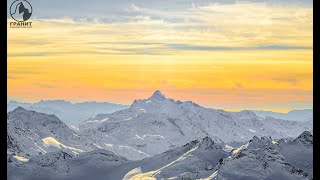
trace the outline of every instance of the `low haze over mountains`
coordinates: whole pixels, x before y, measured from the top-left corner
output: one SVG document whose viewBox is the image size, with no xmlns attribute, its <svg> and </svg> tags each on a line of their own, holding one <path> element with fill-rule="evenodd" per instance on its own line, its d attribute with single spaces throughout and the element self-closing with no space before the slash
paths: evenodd
<svg viewBox="0 0 320 180">
<path fill-rule="evenodd" d="M 269 111 L 256 110 L 252 110 L 253 112 L 259 116 L 264 117 L 270 116 L 271 117 L 287 120 L 298 121 L 312 121 L 313 115 L 313 109 L 305 109 L 301 110 L 294 110 L 290 111 L 287 113 L 281 113 Z"/>
<path fill-rule="evenodd" d="M 47 101 L 42 101 L 35 103 L 25 103 L 21 102 L 13 101 L 8 102 L 7 107 L 8 112 L 20 106 L 28 110 L 32 110 L 49 114 L 54 114 L 65 123 L 69 125 L 74 125 L 76 126 L 91 117 L 93 117 L 100 113 L 109 113 L 124 109 L 128 107 L 128 105 L 114 104 L 106 102 L 91 102 L 75 103 L 71 103 L 67 101 L 61 100 L 45 100 Z"/>
</svg>

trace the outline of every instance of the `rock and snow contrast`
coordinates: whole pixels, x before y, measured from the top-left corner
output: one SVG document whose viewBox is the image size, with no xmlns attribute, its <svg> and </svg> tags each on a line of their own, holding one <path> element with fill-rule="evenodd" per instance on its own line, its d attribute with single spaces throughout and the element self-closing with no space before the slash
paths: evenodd
<svg viewBox="0 0 320 180">
<path fill-rule="evenodd" d="M 219 179 L 217 180 L 231 179 L 312 179 L 312 160 L 313 138 L 310 132 L 305 131 L 299 137 L 291 141 L 287 141 L 282 139 L 276 142 L 269 137 L 255 137 L 242 147 L 231 152 L 224 151 L 221 146 L 208 137 L 198 140 L 192 141 L 180 147 L 175 148 L 149 158 L 136 161 L 132 161 L 106 150 L 100 149 L 75 155 L 67 153 L 61 150 L 31 157 L 28 161 L 22 161 L 12 158 L 8 163 L 8 179 L 15 179 L 35 180 L 46 179 L 65 179 L 72 180 L 87 179 L 106 180 L 104 179 L 135 180 L 148 179 L 152 180 L 161 179 L 175 180 L 190 179 Z"/>
<path fill-rule="evenodd" d="M 11 111 L 18 107 L 21 107 L 28 110 L 31 110 L 48 114 L 54 114 L 61 120 L 68 125 L 78 126 L 79 124 L 88 119 L 95 116 L 100 113 L 110 113 L 130 107 L 128 105 L 114 104 L 106 102 L 94 102 L 72 103 L 67 101 L 61 100 L 43 100 L 36 103 L 26 103 L 14 101 L 9 101 L 7 104 L 7 112 Z"/>
<path fill-rule="evenodd" d="M 230 153 L 224 151 L 220 146 L 213 142 L 210 138 L 207 137 L 201 140 L 196 140 L 186 144 L 183 146 L 170 150 L 158 155 L 138 161 L 131 161 L 121 156 L 117 156 L 112 152 L 100 149 L 84 153 L 80 155 L 76 156 L 67 153 L 63 151 L 52 152 L 42 155 L 33 156 L 28 162 L 21 163 L 17 165 L 13 163 L 9 163 L 9 177 L 13 179 L 23 177 L 23 179 L 42 179 L 48 177 L 48 179 L 87 179 L 91 178 L 98 179 L 141 179 L 146 178 L 155 179 L 159 179 L 163 178 L 168 179 L 177 179 L 188 178 L 194 179 L 208 176 L 215 170 L 215 166 L 221 162 L 223 158 L 229 157 Z"/>
<path fill-rule="evenodd" d="M 133 174 L 131 170 L 126 174 L 124 179 L 137 179 L 141 178 L 160 179 L 195 179 L 205 177 L 211 174 L 217 164 L 224 158 L 228 157 L 230 153 L 225 151 L 211 139 L 208 137 L 206 137 L 201 140 L 192 141 L 180 147 L 170 150 L 158 155 L 137 162 L 136 168 L 140 168 L 140 172 Z M 127 176 L 130 175 L 130 178 Z"/>
<path fill-rule="evenodd" d="M 130 107 L 108 114 L 100 114 L 87 120 L 77 128 L 67 125 L 56 116 L 33 111 L 19 107 L 8 113 L 7 120 L 7 147 L 8 179 L 12 180 L 19 179 L 68 179 L 72 180 L 87 179 L 121 180 L 148 179 L 239 179 L 312 179 L 313 163 L 313 146 L 312 123 L 308 122 L 298 122 L 279 119 L 272 117 L 261 117 L 250 111 L 230 112 L 202 107 L 190 101 L 184 102 L 174 100 L 163 95 L 160 91 L 156 91 L 150 98 L 142 100 L 135 100 Z"/>
<path fill-rule="evenodd" d="M 271 117 L 261 118 L 251 111 L 230 112 L 202 107 L 190 101 L 184 102 L 174 100 L 167 97 L 159 91 L 155 91 L 153 95 L 147 99 L 141 100 L 135 100 L 129 108 L 109 114 L 100 114 L 95 117 L 90 119 L 84 124 L 80 126 L 81 132 L 87 136 L 99 139 L 104 143 L 101 147 L 105 148 L 129 159 L 136 160 L 152 156 L 182 145 L 196 139 L 200 139 L 208 136 L 216 142 L 221 143 L 245 142 L 249 140 L 254 136 L 262 137 L 263 136 L 270 136 L 277 138 L 295 137 L 304 131 L 312 129 L 312 125 L 308 123 L 296 122 L 272 118 Z"/>
<path fill-rule="evenodd" d="M 270 137 L 261 137 L 261 139 L 255 136 L 246 146 L 245 148 L 241 149 L 228 158 L 224 159 L 220 168 L 215 173 L 215 179 L 283 179 L 287 180 L 294 179 L 312 179 L 313 147 L 313 136 L 307 131 L 305 131 L 297 138 L 292 141 L 286 141 L 282 139 L 277 142 L 273 141 Z"/>
</svg>

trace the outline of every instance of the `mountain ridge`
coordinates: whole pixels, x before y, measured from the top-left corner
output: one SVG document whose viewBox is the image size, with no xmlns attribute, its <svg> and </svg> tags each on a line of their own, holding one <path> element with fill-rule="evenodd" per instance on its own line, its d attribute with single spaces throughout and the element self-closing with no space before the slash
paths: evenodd
<svg viewBox="0 0 320 180">
<path fill-rule="evenodd" d="M 143 99 L 136 99 L 129 108 L 108 114 L 98 114 L 96 117 L 88 119 L 85 124 L 80 125 L 80 130 L 88 136 L 92 136 L 101 139 L 105 144 L 109 144 L 109 151 L 116 147 L 123 146 L 130 147 L 138 151 L 143 152 L 149 156 L 155 155 L 193 140 L 203 138 L 208 136 L 216 142 L 222 143 L 226 143 L 234 141 L 243 142 L 248 140 L 255 135 L 262 137 L 271 135 L 276 138 L 293 137 L 306 130 L 311 130 L 313 125 L 272 118 L 268 117 L 264 118 L 257 116 L 254 112 L 246 110 L 238 112 L 231 112 L 203 107 L 191 101 L 184 102 L 167 97 L 157 89 L 149 98 Z M 119 155 L 129 158 L 128 153 L 124 152 Z"/>
<path fill-rule="evenodd" d="M 132 161 L 103 149 L 94 150 L 78 155 L 74 155 L 61 151 L 51 152 L 44 155 L 38 155 L 31 158 L 26 162 L 18 161 L 13 158 L 8 163 L 8 177 L 23 178 L 28 180 L 41 179 L 62 179 L 75 180 L 81 178 L 93 178 L 98 180 L 107 179 L 122 179 L 126 180 L 141 179 L 168 179 L 172 180 L 195 179 L 201 179 L 206 180 L 215 179 L 219 180 L 228 179 L 299 179 L 303 180 L 312 179 L 312 161 L 312 151 L 313 147 L 306 146 L 302 143 L 297 144 L 294 142 L 308 141 L 313 142 L 313 138 L 310 132 L 305 131 L 288 143 L 282 139 L 276 142 L 272 139 L 268 137 L 255 137 L 248 142 L 246 146 L 236 152 L 227 152 L 209 137 L 193 140 L 181 146 L 142 160 Z M 295 161 L 297 157 L 308 157 L 308 164 L 302 164 Z M 286 154 L 286 149 L 295 149 L 295 151 Z"/>
<path fill-rule="evenodd" d="M 62 100 L 42 100 L 35 103 L 25 103 L 14 101 L 9 101 L 7 104 L 7 112 L 9 112 L 20 106 L 28 110 L 32 110 L 48 114 L 55 114 L 60 119 L 68 125 L 77 126 L 82 123 L 89 118 L 95 116 L 100 113 L 104 112 L 105 113 L 109 113 L 117 111 L 129 107 L 128 105 L 115 104 L 107 102 L 96 102 L 94 101 L 90 102 L 72 103 L 68 101 Z"/>
</svg>

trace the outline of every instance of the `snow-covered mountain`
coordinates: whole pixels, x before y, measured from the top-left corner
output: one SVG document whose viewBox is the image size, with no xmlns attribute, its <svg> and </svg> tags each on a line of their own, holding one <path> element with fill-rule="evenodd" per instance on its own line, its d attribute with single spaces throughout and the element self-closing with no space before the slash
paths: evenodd
<svg viewBox="0 0 320 180">
<path fill-rule="evenodd" d="M 124 177 L 124 179 L 141 179 L 145 178 L 166 179 L 195 179 L 205 177 L 211 174 L 215 170 L 215 166 L 224 158 L 228 157 L 230 153 L 225 151 L 209 137 L 206 137 L 201 140 L 195 140 L 188 143 L 180 147 L 170 150 L 158 155 L 137 162 L 136 168 L 139 168 L 140 172 L 132 173 L 132 170 L 127 173 Z"/>
<path fill-rule="evenodd" d="M 299 122 L 288 121 L 269 117 L 265 118 L 260 117 L 251 111 L 230 112 L 202 107 L 190 101 L 184 102 L 171 99 L 162 94 L 160 91 L 155 91 L 153 95 L 147 99 L 141 100 L 135 100 L 129 108 L 109 114 L 100 114 L 86 121 L 86 123 L 80 126 L 81 133 L 94 139 L 99 139 L 101 147 L 129 159 L 135 160 L 153 156 L 173 148 L 181 146 L 195 139 L 200 139 L 208 136 L 216 142 L 221 143 L 225 143 L 244 142 L 249 140 L 254 136 L 262 137 L 263 136 L 270 136 L 277 138 L 295 137 L 304 131 L 312 129 L 312 124 Z"/>
<path fill-rule="evenodd" d="M 184 102 L 174 100 L 163 95 L 160 91 L 156 91 L 150 98 L 142 100 L 135 100 L 130 107 L 110 114 L 99 114 L 95 117 L 87 120 L 78 129 L 67 125 L 56 116 L 28 110 L 21 107 L 15 109 L 7 114 L 7 145 L 8 179 L 12 180 L 19 179 L 33 180 L 42 179 L 66 179 L 70 180 L 89 179 L 119 180 L 148 179 L 237 179 L 312 179 L 313 161 L 313 147 L 312 122 L 298 122 L 278 119 L 271 117 L 261 117 L 250 111 L 230 112 L 202 107 L 190 101 Z"/>
<path fill-rule="evenodd" d="M 277 142 L 268 137 L 263 137 L 259 138 L 255 136 L 246 146 L 235 150 L 233 155 L 223 160 L 222 165 L 211 177 L 219 180 L 220 179 L 284 179 L 312 179 L 313 147 L 313 137 L 309 131 L 304 132 L 297 138 L 292 141 L 287 141 L 283 139 Z"/>
<path fill-rule="evenodd" d="M 280 148 L 279 151 L 285 156 L 289 163 L 309 174 L 312 178 L 313 162 L 313 136 L 309 131 L 305 131 L 297 138 L 291 141 L 280 140 L 278 144 Z"/>
<path fill-rule="evenodd" d="M 48 100 L 46 101 L 42 101 L 35 103 L 26 103 L 14 101 L 9 101 L 7 104 L 7 112 L 11 111 L 19 107 L 23 107 L 24 109 L 31 110 L 48 114 L 54 114 L 61 120 L 68 125 L 76 126 L 89 118 L 93 117 L 100 113 L 110 113 L 130 107 L 127 105 L 115 104 L 104 102 L 91 102 L 75 103 L 71 103 L 67 101 L 61 100 Z"/>
<path fill-rule="evenodd" d="M 195 140 L 182 146 L 152 157 L 137 161 L 130 161 L 123 157 L 115 155 L 114 153 L 101 149 L 80 154 L 76 156 L 65 152 L 61 150 L 31 157 L 27 162 L 22 162 L 12 158 L 8 166 L 8 175 L 9 179 L 23 179 L 27 180 L 42 179 L 90 179 L 102 180 L 139 179 L 147 178 L 152 179 L 177 179 L 188 178 L 194 179 L 208 176 L 215 170 L 215 166 L 222 161 L 222 159 L 227 157 L 231 154 L 224 151 L 220 146 L 213 142 L 210 138 L 207 137 L 201 140 Z"/>
<path fill-rule="evenodd" d="M 27 162 L 23 162 L 13 159 L 12 162 L 8 163 L 8 171 L 7 175 L 8 179 L 13 180 L 18 180 L 22 179 L 27 180 L 41 180 L 45 179 L 50 180 L 77 180 L 84 179 L 107 180 L 111 180 L 122 179 L 120 178 L 116 178 L 117 176 L 110 175 L 111 172 L 116 172 L 119 177 L 127 171 L 121 171 L 120 165 L 123 165 L 129 162 L 126 158 L 117 156 L 112 152 L 100 149 L 87 152 L 77 156 L 67 153 L 63 151 L 51 152 L 43 155 L 39 155 L 31 157 Z"/>
<path fill-rule="evenodd" d="M 253 112 L 259 116 L 264 117 L 270 117 L 287 120 L 303 122 L 310 121 L 314 120 L 313 119 L 313 109 L 305 109 L 301 110 L 294 110 L 290 111 L 287 113 L 281 113 L 269 111 L 257 110 L 252 110 Z"/>
<path fill-rule="evenodd" d="M 7 154 L 12 156 L 18 159 L 20 158 L 27 159 L 32 156 L 37 155 L 45 154 L 49 152 L 53 152 L 61 149 L 71 154 L 78 154 L 90 150 L 97 149 L 92 141 L 87 138 L 71 128 L 65 124 L 54 115 L 48 115 L 43 113 L 39 113 L 34 111 L 29 111 L 19 107 L 12 111 L 7 114 Z"/>
<path fill-rule="evenodd" d="M 146 159 L 136 161 L 132 161 L 108 151 L 101 149 L 75 155 L 67 153 L 62 150 L 48 153 L 31 157 L 29 161 L 23 161 L 12 158 L 11 162 L 8 165 L 8 179 L 23 179 L 27 180 L 54 179 L 76 180 L 80 179 L 113 180 L 121 180 L 148 179 L 152 180 L 161 179 L 179 180 L 186 179 L 204 179 L 208 180 L 215 179 L 234 179 L 234 180 L 247 179 L 312 179 L 312 164 L 313 138 L 310 132 L 304 132 L 297 138 L 291 141 L 287 141 L 283 139 L 276 141 L 268 137 L 254 137 L 245 145 L 238 149 L 234 149 L 232 153 L 224 151 L 218 144 L 208 137 L 198 140 L 192 141 L 184 145 Z"/>
</svg>

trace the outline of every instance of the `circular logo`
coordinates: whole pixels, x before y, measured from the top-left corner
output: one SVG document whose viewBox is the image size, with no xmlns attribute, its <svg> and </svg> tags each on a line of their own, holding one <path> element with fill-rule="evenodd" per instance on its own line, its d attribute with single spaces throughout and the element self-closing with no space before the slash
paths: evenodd
<svg viewBox="0 0 320 180">
<path fill-rule="evenodd" d="M 28 20 L 31 17 L 32 13 L 32 7 L 30 3 L 26 0 L 17 0 L 13 2 L 10 7 L 10 14 L 13 19 L 19 22 L 23 22 Z"/>
</svg>

